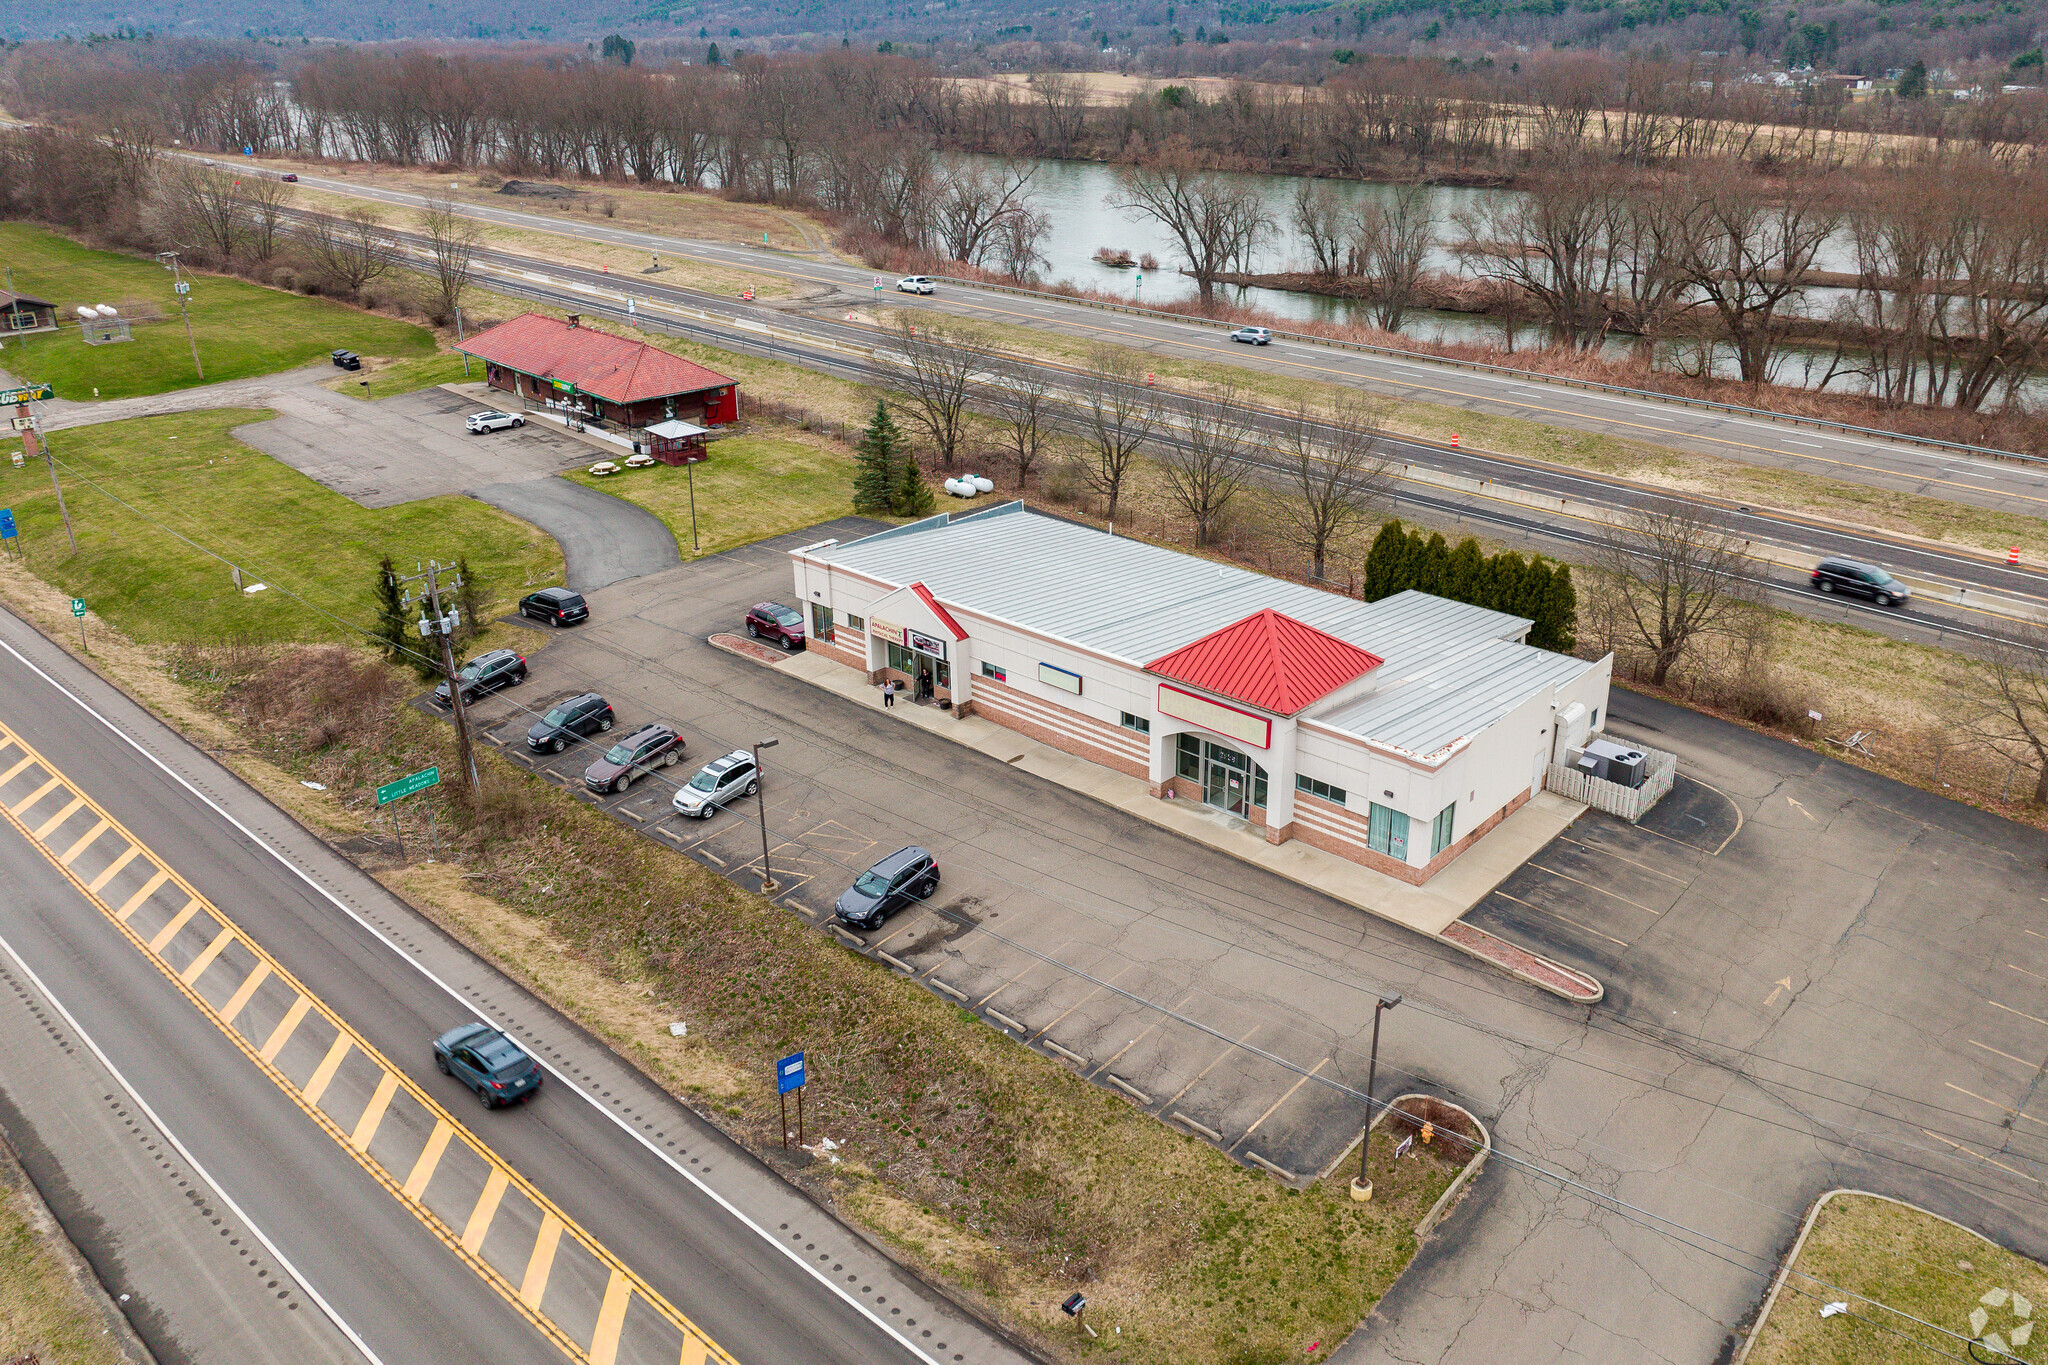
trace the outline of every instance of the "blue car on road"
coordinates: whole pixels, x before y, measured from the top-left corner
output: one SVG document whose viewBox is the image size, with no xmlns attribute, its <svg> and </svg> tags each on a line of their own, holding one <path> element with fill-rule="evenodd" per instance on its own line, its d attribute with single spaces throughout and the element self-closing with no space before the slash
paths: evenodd
<svg viewBox="0 0 2048 1365">
<path fill-rule="evenodd" d="M 539 1065 L 504 1033 L 486 1024 L 474 1022 L 454 1028 L 434 1041 L 435 1062 L 443 1074 L 452 1075 L 471 1088 L 487 1110 L 537 1095 L 543 1079 Z"/>
</svg>

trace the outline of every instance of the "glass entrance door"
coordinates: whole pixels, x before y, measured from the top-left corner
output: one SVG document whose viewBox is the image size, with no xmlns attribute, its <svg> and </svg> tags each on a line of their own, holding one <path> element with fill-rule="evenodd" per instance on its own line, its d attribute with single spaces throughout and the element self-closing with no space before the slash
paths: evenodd
<svg viewBox="0 0 2048 1365">
<path fill-rule="evenodd" d="M 1248 817 L 1249 759 L 1219 746 L 1209 745 L 1206 760 L 1205 803 L 1241 817 Z"/>
</svg>

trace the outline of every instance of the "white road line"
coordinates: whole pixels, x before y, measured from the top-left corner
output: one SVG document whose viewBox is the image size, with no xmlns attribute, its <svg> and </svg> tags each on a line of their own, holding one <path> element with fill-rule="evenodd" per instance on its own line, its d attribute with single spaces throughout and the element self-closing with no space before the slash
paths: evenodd
<svg viewBox="0 0 2048 1365">
<path fill-rule="evenodd" d="M 397 961 L 411 966 L 466 1010 L 485 1019 L 516 1039 L 519 1035 L 504 1021 L 491 1019 L 463 994 L 401 948 L 340 897 L 331 892 L 266 839 L 259 836 L 121 728 L 6 642 L 0 639 L 0 647 L 140 754 L 304 883 L 314 893 L 336 907 L 382 944 Z M 760 1225 L 599 1100 L 547 1061 L 541 1061 L 566 1089 L 579 1097 L 726 1211 L 735 1220 L 776 1249 L 925 1365 L 940 1363 L 789 1246 Z M 528 1054 L 542 1060 L 539 1048 L 530 1046 Z"/>
<path fill-rule="evenodd" d="M 0 936 L 0 947 L 85 1044 L 125 1094 L 216 1196 L 249 1230 L 251 1234 L 368 1361 L 382 1365 L 382 1360 L 272 1241 L 268 1234 L 242 1209 L 189 1150 L 115 1065 L 88 1031 L 84 1030 L 60 998 L 50 989 L 4 936 Z"/>
</svg>

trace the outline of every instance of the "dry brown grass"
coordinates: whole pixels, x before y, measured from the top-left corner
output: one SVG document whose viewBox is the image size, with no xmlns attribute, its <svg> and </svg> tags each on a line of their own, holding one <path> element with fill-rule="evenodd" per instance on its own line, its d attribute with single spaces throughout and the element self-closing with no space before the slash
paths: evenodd
<svg viewBox="0 0 2048 1365">
<path fill-rule="evenodd" d="M 0 1145 L 0 1359 L 35 1358 L 53 1365 L 124 1365 L 131 1359 L 109 1330 L 86 1277 L 91 1273 L 29 1185 L 26 1176 L 4 1145 Z"/>
</svg>

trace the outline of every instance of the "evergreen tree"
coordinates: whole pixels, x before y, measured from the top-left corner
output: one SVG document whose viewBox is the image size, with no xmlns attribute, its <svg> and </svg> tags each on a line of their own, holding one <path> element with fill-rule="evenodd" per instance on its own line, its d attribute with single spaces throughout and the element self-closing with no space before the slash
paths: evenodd
<svg viewBox="0 0 2048 1365">
<path fill-rule="evenodd" d="M 922 517 L 931 515 L 935 510 L 935 497 L 915 459 L 906 457 L 898 468 L 897 481 L 891 509 L 897 516 Z"/>
<path fill-rule="evenodd" d="M 482 633 L 484 623 L 482 619 L 487 602 L 480 583 L 471 570 L 465 555 L 458 558 L 457 571 L 461 585 L 455 594 L 454 604 L 460 612 L 461 619 L 452 640 L 458 651 Z"/>
<path fill-rule="evenodd" d="M 904 460 L 904 440 L 885 405 L 878 400 L 874 416 L 856 445 L 857 466 L 852 503 L 855 512 L 889 512 L 895 499 L 899 477 L 898 464 Z"/>
<path fill-rule="evenodd" d="M 1480 604 L 1493 610 L 1518 615 L 1526 567 L 1518 552 L 1508 551 L 1485 558 L 1481 575 Z"/>
<path fill-rule="evenodd" d="M 1548 600 L 1552 568 L 1542 557 L 1536 557 L 1529 564 L 1523 576 L 1512 613 L 1535 622 L 1540 622 Z"/>
<path fill-rule="evenodd" d="M 376 584 L 377 621 L 374 638 L 389 660 L 394 664 L 411 665 L 413 661 L 410 651 L 416 649 L 418 637 L 413 622 L 408 618 L 392 558 L 387 553 L 379 563 Z"/>
<path fill-rule="evenodd" d="M 1400 590 L 1396 585 L 1400 564 L 1405 557 L 1407 536 L 1399 520 L 1390 520 L 1382 527 L 1367 555 L 1362 596 L 1367 602 L 1380 600 Z"/>
<path fill-rule="evenodd" d="M 1418 591 L 1434 595 L 1441 595 L 1451 551 L 1442 533 L 1433 533 L 1417 555 L 1411 576 L 1412 584 Z"/>
<path fill-rule="evenodd" d="M 1562 654 L 1572 651 L 1576 644 L 1576 595 L 1568 565 L 1558 564 L 1552 571 L 1547 595 L 1543 610 L 1536 618 L 1537 623 L 1530 636 L 1530 643 Z"/>
<path fill-rule="evenodd" d="M 1459 544 L 1451 554 L 1446 565 L 1441 595 L 1456 601 L 1477 604 L 1483 585 L 1482 581 L 1485 565 L 1484 558 L 1475 539 L 1468 537 Z"/>
</svg>

